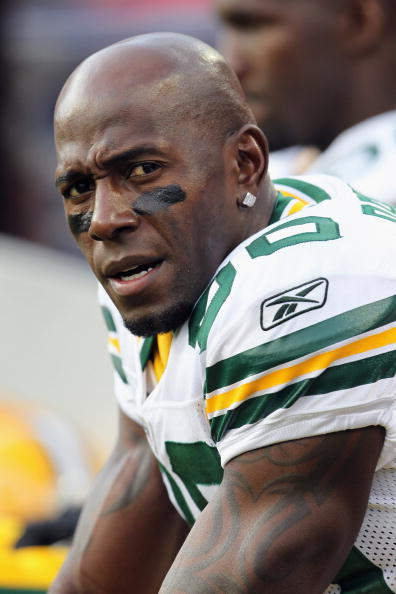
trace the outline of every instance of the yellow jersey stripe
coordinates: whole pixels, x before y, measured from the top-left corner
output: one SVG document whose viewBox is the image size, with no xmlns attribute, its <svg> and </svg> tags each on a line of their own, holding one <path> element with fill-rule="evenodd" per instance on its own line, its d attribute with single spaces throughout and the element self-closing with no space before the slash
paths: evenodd
<svg viewBox="0 0 396 594">
<path fill-rule="evenodd" d="M 300 211 L 306 206 L 310 203 L 307 202 L 300 198 L 297 198 L 298 201 L 294 203 L 289 212 L 288 215 L 292 215 Z"/>
<path fill-rule="evenodd" d="M 280 193 L 284 196 L 290 197 L 296 200 L 302 200 L 301 198 L 297 196 L 293 193 L 290 192 L 283 189 L 279 189 Z"/>
<path fill-rule="evenodd" d="M 156 336 L 156 344 L 154 348 L 153 363 L 153 368 L 155 376 L 157 381 L 160 381 L 166 367 L 168 361 L 173 335 L 172 331 L 164 334 L 160 334 Z"/>
<path fill-rule="evenodd" d="M 108 340 L 108 345 L 112 347 L 119 353 L 121 352 L 119 339 L 114 337 L 110 337 L 109 335 Z"/>
<path fill-rule="evenodd" d="M 284 197 L 293 198 L 292 202 L 287 205 L 283 213 L 283 215 L 289 216 L 294 214 L 302 210 L 302 209 L 310 204 L 309 200 L 304 200 L 303 198 L 285 190 L 280 190 L 280 192 Z"/>
<path fill-rule="evenodd" d="M 254 393 L 285 384 L 301 376 L 329 367 L 333 362 L 343 358 L 369 351 L 392 344 L 396 342 L 396 328 L 392 328 L 380 333 L 363 338 L 351 343 L 330 351 L 316 355 L 300 363 L 277 370 L 253 381 L 244 384 L 221 394 L 216 395 L 206 400 L 206 410 L 207 414 L 211 414 L 215 412 L 225 410 L 235 403 L 244 401 Z"/>
</svg>

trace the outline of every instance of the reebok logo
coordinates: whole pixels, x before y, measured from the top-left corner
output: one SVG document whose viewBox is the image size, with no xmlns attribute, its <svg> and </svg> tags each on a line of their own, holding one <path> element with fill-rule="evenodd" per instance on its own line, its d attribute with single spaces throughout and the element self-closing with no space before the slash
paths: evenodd
<svg viewBox="0 0 396 594">
<path fill-rule="evenodd" d="M 290 289 L 265 300 L 261 305 L 261 326 L 263 330 L 268 330 L 294 317 L 315 309 L 320 308 L 325 304 L 327 298 L 328 284 L 328 280 L 324 278 L 319 278 Z"/>
</svg>

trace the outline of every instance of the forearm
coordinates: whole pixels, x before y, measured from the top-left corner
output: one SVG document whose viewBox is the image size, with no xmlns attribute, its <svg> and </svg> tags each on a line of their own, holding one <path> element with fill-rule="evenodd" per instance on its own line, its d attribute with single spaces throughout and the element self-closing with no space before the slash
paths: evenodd
<svg viewBox="0 0 396 594">
<path fill-rule="evenodd" d="M 161 583 L 187 534 L 186 524 L 178 515 L 169 502 L 155 461 L 146 445 L 138 442 L 132 450 L 113 456 L 99 478 L 96 487 L 83 512 L 69 557 L 51 589 L 50 594 L 124 594 L 135 592 L 157 593 Z"/>
</svg>

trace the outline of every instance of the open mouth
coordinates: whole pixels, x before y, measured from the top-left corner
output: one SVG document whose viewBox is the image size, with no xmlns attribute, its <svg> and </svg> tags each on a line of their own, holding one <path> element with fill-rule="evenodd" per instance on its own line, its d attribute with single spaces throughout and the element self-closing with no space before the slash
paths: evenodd
<svg viewBox="0 0 396 594">
<path fill-rule="evenodd" d="M 111 276 L 111 278 L 122 281 L 126 282 L 136 280 L 144 276 L 153 270 L 161 265 L 162 260 L 158 261 L 134 266 L 129 269 L 125 270 Z"/>
</svg>

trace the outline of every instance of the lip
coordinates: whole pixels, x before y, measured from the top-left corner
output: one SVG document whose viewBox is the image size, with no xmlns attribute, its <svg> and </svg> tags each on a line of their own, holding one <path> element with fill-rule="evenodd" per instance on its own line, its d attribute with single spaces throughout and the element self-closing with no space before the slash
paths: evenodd
<svg viewBox="0 0 396 594">
<path fill-rule="evenodd" d="M 128 257 L 117 261 L 108 263 L 105 268 L 105 275 L 110 286 L 115 294 L 122 297 L 131 296 L 144 290 L 155 278 L 159 273 L 164 260 L 157 257 Z M 138 272 L 139 276 L 129 279 L 121 278 L 121 274 L 132 270 L 136 267 L 142 266 L 147 266 L 149 270 Z"/>
<path fill-rule="evenodd" d="M 110 260 L 104 264 L 101 268 L 102 268 L 103 276 L 108 277 L 113 277 L 127 271 L 139 266 L 151 265 L 153 263 L 157 263 L 163 261 L 163 259 L 157 255 L 134 255 L 132 256 L 126 256 L 122 258 L 115 260 Z"/>
<path fill-rule="evenodd" d="M 144 275 L 134 279 L 126 280 L 113 277 L 109 277 L 108 281 L 114 293 L 121 297 L 129 297 L 141 292 L 150 285 L 159 273 L 162 263 L 147 271 Z"/>
</svg>

